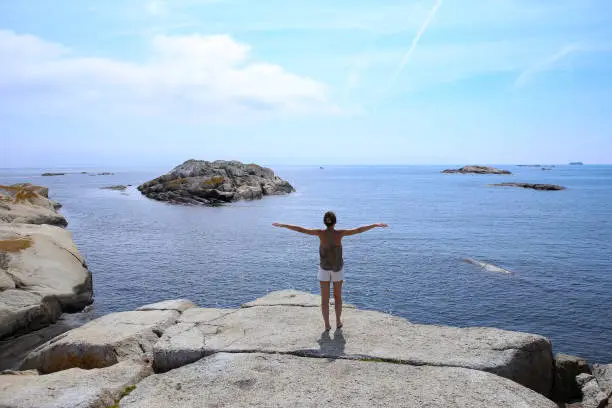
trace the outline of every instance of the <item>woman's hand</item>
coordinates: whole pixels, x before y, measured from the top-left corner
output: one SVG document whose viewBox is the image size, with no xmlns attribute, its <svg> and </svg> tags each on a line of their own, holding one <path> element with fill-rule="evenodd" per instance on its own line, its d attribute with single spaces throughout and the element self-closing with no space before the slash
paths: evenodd
<svg viewBox="0 0 612 408">
<path fill-rule="evenodd" d="M 276 222 L 272 224 L 274 227 L 283 227 L 283 224 L 281 224 Z"/>
<path fill-rule="evenodd" d="M 388 224 L 384 223 L 378 223 L 374 225 L 376 225 L 376 227 L 384 228 L 387 228 L 388 226 Z"/>
</svg>

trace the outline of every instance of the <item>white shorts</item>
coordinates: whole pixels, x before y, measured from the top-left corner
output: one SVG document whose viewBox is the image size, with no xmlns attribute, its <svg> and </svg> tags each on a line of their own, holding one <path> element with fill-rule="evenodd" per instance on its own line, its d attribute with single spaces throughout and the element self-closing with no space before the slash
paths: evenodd
<svg viewBox="0 0 612 408">
<path fill-rule="evenodd" d="M 336 272 L 319 268 L 319 270 L 318 277 L 319 281 L 334 282 L 342 281 L 344 280 L 343 275 L 343 270 Z"/>
</svg>

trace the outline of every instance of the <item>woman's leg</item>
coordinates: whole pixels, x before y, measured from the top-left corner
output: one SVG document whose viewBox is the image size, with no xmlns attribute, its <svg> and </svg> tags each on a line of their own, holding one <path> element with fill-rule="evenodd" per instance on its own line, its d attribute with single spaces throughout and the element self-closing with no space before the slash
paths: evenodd
<svg viewBox="0 0 612 408">
<path fill-rule="evenodd" d="M 336 324 L 337 329 L 342 327 L 341 317 L 342 309 L 342 287 L 343 281 L 334 281 L 333 284 L 333 292 L 335 304 Z"/>
<path fill-rule="evenodd" d="M 328 330 L 332 328 L 329 322 L 329 310 L 330 288 L 330 281 L 320 281 L 321 297 L 321 309 L 325 325 L 325 329 Z"/>
</svg>

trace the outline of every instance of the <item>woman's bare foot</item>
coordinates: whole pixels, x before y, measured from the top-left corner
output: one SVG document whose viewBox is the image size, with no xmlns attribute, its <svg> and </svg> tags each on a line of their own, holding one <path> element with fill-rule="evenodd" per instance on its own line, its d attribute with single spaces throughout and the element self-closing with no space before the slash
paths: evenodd
<svg viewBox="0 0 612 408">
<path fill-rule="evenodd" d="M 330 331 L 331 330 L 331 326 L 326 326 L 325 329 L 325 331 Z"/>
<path fill-rule="evenodd" d="M 338 330 L 342 328 L 343 327 L 343 323 L 339 322 L 341 323 L 337 323 L 337 328 Z"/>
</svg>

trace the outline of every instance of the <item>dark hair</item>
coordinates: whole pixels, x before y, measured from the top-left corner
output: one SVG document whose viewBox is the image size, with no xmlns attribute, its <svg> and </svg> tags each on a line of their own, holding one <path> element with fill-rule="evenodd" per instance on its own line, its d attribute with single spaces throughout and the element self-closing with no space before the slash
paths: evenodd
<svg viewBox="0 0 612 408">
<path fill-rule="evenodd" d="M 329 211 L 325 213 L 323 220 L 324 224 L 329 228 L 335 225 L 337 220 L 336 221 L 336 216 L 334 212 L 330 211 Z"/>
</svg>

